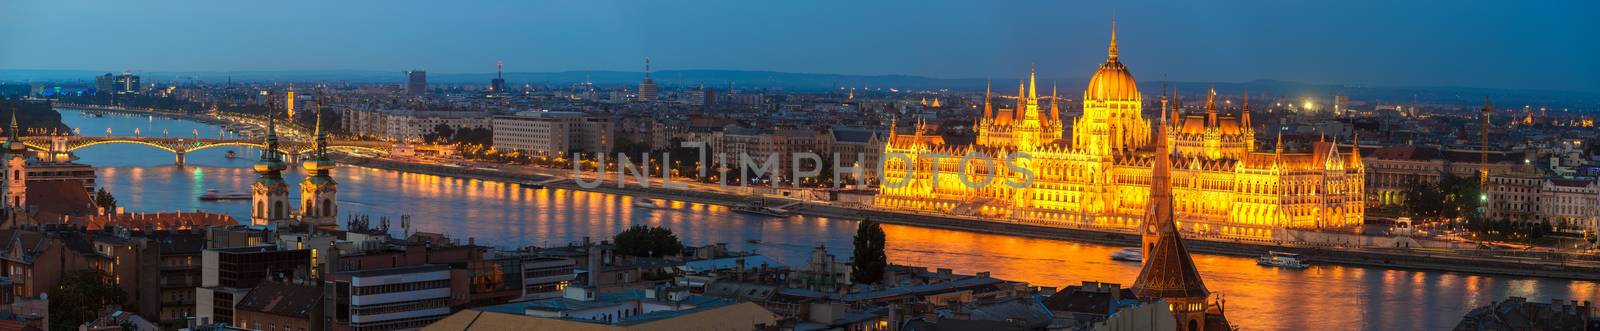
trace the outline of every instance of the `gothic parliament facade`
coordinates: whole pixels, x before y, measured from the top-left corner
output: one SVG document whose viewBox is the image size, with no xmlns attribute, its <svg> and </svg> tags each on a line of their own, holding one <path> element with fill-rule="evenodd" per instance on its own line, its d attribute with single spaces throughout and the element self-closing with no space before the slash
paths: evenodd
<svg viewBox="0 0 1600 331">
<path fill-rule="evenodd" d="M 1027 84 L 1019 83 L 1016 108 L 995 110 L 986 92 L 983 115 L 975 125 L 977 140 L 969 145 L 946 144 L 941 136 L 928 133 L 920 122 L 910 134 L 891 133 L 883 158 L 884 180 L 873 204 L 879 208 L 937 212 L 995 218 L 1051 226 L 1134 229 L 1140 225 L 1150 191 L 1155 126 L 1143 116 L 1143 99 L 1130 72 L 1119 59 L 1116 35 L 1113 29 L 1106 61 L 1100 65 L 1083 94 L 1083 115 L 1072 120 L 1068 134 L 1053 95 L 1047 112 L 1043 112 L 1032 73 Z M 1173 154 L 1169 161 L 1176 218 L 1182 230 L 1233 237 L 1269 239 L 1277 229 L 1349 229 L 1362 224 L 1364 214 L 1363 185 L 1364 168 L 1358 150 L 1338 147 L 1334 141 L 1318 141 L 1307 151 L 1285 151 L 1280 134 L 1275 146 L 1269 149 L 1258 148 L 1247 97 L 1238 114 L 1218 114 L 1214 90 L 1208 94 L 1203 113 L 1186 114 L 1168 105 L 1167 96 L 1160 97 L 1167 134 L 1165 142 Z M 998 162 L 970 161 L 962 174 L 962 155 L 981 153 L 997 160 L 1018 151 L 1031 157 L 1017 160 L 1014 165 L 1031 170 L 1034 181 L 1020 189 L 1005 185 L 1004 181 L 1023 182 L 1023 173 Z M 959 175 L 974 183 L 993 175 L 990 184 L 970 188 Z M 939 153 L 948 157 L 927 157 Z"/>
</svg>

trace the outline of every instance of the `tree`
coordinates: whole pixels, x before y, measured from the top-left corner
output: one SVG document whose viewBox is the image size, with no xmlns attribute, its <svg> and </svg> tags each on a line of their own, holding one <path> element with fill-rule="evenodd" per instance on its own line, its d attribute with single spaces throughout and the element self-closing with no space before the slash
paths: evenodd
<svg viewBox="0 0 1600 331">
<path fill-rule="evenodd" d="M 887 265 L 887 259 L 885 251 L 885 234 L 880 225 L 868 219 L 863 219 L 858 225 L 857 233 L 854 238 L 854 253 L 851 277 L 853 282 L 871 284 L 881 281 Z"/>
<path fill-rule="evenodd" d="M 682 252 L 683 245 L 676 235 L 669 229 L 665 227 L 655 227 L 644 225 L 635 225 L 617 234 L 614 238 L 617 253 L 628 256 L 645 257 L 656 257 L 677 255 Z"/>
<path fill-rule="evenodd" d="M 118 203 L 115 197 L 108 192 L 105 188 L 100 188 L 95 194 L 94 199 L 94 203 L 98 206 L 102 208 L 108 213 L 114 213 Z"/>
<path fill-rule="evenodd" d="M 125 300 L 125 293 L 111 284 L 103 282 L 99 274 L 92 270 L 76 270 L 65 273 L 59 284 L 54 290 L 49 292 L 49 314 L 52 320 L 50 330 L 76 330 L 78 326 L 95 319 L 102 308 L 109 305 L 121 307 Z"/>
</svg>

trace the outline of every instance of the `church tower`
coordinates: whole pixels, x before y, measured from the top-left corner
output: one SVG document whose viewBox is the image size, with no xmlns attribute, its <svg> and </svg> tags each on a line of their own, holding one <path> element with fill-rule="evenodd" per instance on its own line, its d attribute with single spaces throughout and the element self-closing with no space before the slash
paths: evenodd
<svg viewBox="0 0 1600 331">
<path fill-rule="evenodd" d="M 313 225 L 336 225 L 338 209 L 336 203 L 337 184 L 329 173 L 336 167 L 336 163 L 329 158 L 326 151 L 327 141 L 326 133 L 322 129 L 320 96 L 317 105 L 314 148 L 310 159 L 303 164 L 304 169 L 308 172 L 308 176 L 300 183 L 301 195 L 303 200 L 301 211 L 301 221 Z"/>
<path fill-rule="evenodd" d="M 5 145 L 6 149 L 5 172 L 5 196 L 6 206 L 14 211 L 24 210 L 26 205 L 26 182 L 27 178 L 26 163 L 26 146 L 19 138 L 20 129 L 16 117 L 16 110 L 13 108 L 8 140 Z"/>
<path fill-rule="evenodd" d="M 1172 188 L 1170 180 L 1170 149 L 1166 143 L 1167 126 L 1162 122 L 1155 137 L 1155 150 L 1152 160 L 1151 187 L 1145 214 L 1141 227 L 1143 256 L 1143 267 L 1131 289 L 1140 300 L 1165 300 L 1176 320 L 1180 330 L 1203 331 L 1210 325 L 1227 325 L 1220 303 L 1213 305 L 1207 302 L 1210 294 L 1183 242 L 1175 224 Z"/>
<path fill-rule="evenodd" d="M 258 179 L 251 185 L 252 191 L 252 209 L 251 224 L 261 226 L 279 224 L 289 220 L 288 209 L 288 189 L 281 172 L 287 168 L 278 151 L 279 144 L 273 117 L 270 113 L 265 146 L 262 150 L 260 160 L 254 165 L 254 169 L 258 174 Z"/>
</svg>

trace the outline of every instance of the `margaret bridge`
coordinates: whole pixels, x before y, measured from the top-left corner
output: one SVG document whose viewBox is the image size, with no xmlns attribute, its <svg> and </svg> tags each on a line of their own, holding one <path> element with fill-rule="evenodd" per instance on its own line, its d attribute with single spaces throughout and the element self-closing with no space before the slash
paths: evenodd
<svg viewBox="0 0 1600 331">
<path fill-rule="evenodd" d="M 120 144 L 143 145 L 173 153 L 177 164 L 182 166 L 185 162 L 185 155 L 192 152 L 219 147 L 251 147 L 259 149 L 267 148 L 261 140 L 151 137 L 103 136 L 44 135 L 19 137 L 29 149 L 55 154 L 71 152 L 80 149 L 99 145 Z M 327 148 L 331 150 L 359 151 L 380 154 L 389 154 L 395 147 L 395 143 L 375 141 L 329 140 Z M 284 141 L 279 143 L 277 151 L 293 160 L 298 160 L 300 155 L 313 151 L 314 147 L 311 142 Z"/>
</svg>

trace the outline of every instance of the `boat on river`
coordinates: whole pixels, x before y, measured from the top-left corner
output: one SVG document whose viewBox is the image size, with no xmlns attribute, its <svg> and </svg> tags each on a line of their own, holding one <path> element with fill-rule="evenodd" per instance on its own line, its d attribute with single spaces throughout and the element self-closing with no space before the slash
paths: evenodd
<svg viewBox="0 0 1600 331">
<path fill-rule="evenodd" d="M 1127 247 L 1114 252 L 1110 256 L 1112 260 L 1135 262 L 1142 262 L 1143 258 L 1141 249 L 1137 247 Z"/>
<path fill-rule="evenodd" d="M 655 200 L 648 198 L 639 197 L 634 199 L 633 204 L 634 207 L 653 209 L 662 208 L 662 206 Z"/>
<path fill-rule="evenodd" d="M 215 190 L 208 190 L 197 198 L 203 201 L 237 200 L 247 200 L 253 198 L 250 192 L 222 192 Z"/>
<path fill-rule="evenodd" d="M 779 208 L 750 205 L 743 205 L 730 208 L 733 212 L 745 214 L 773 217 L 787 217 L 791 215 L 789 211 Z"/>
<path fill-rule="evenodd" d="M 1301 260 L 1300 255 L 1296 254 L 1283 252 L 1269 251 L 1267 255 L 1264 255 L 1258 258 L 1258 265 L 1294 269 L 1301 269 L 1308 268 L 1310 265 Z"/>
</svg>

